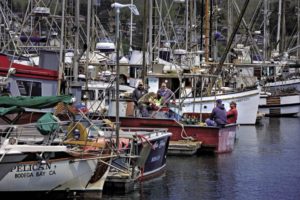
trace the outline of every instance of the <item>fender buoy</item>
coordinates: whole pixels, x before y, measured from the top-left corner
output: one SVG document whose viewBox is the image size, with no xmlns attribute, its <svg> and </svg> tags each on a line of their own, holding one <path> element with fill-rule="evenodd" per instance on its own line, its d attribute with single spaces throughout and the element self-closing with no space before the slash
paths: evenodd
<svg viewBox="0 0 300 200">
<path fill-rule="evenodd" d="M 119 141 L 119 147 L 118 145 L 119 150 L 123 150 L 121 149 L 126 150 L 129 146 L 130 140 L 125 138 L 120 138 Z"/>
</svg>

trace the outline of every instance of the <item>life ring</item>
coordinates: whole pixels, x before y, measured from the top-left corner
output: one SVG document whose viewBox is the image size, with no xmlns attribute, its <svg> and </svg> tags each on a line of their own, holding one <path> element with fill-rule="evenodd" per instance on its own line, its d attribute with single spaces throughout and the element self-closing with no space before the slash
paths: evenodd
<svg viewBox="0 0 300 200">
<path fill-rule="evenodd" d="M 80 134 L 79 139 L 79 140 L 84 141 L 87 139 L 88 135 L 87 129 L 86 128 L 82 123 L 78 122 L 73 122 L 75 123 L 71 123 L 67 128 L 67 139 L 74 138 L 74 133 L 73 133 L 75 129 L 78 129 Z"/>
</svg>

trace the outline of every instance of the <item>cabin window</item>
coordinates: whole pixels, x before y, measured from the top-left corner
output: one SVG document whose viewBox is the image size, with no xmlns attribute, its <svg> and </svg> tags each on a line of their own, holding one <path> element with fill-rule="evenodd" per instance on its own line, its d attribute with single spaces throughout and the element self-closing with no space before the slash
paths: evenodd
<svg viewBox="0 0 300 200">
<path fill-rule="evenodd" d="M 96 100 L 95 97 L 95 91 L 91 90 L 83 90 L 82 93 L 82 97 L 81 97 L 83 101 L 85 99 L 85 95 L 87 95 L 86 98 L 90 100 Z"/>
<path fill-rule="evenodd" d="M 184 84 L 185 82 L 185 87 L 192 87 L 192 83 L 190 79 L 186 78 L 184 79 L 183 80 Z"/>
<path fill-rule="evenodd" d="M 270 67 L 269 70 L 269 76 L 274 76 L 275 74 L 275 67 Z"/>
<path fill-rule="evenodd" d="M 39 82 L 27 81 L 17 80 L 17 83 L 19 91 L 21 96 L 42 96 L 42 94 L 41 83 Z"/>
</svg>

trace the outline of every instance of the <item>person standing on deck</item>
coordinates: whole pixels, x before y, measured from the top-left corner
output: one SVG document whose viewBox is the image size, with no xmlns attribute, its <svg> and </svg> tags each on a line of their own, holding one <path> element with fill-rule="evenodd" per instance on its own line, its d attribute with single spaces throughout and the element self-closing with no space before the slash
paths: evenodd
<svg viewBox="0 0 300 200">
<path fill-rule="evenodd" d="M 172 100 L 173 98 L 173 103 L 175 103 L 175 95 L 168 87 L 167 89 L 166 83 L 162 83 L 161 86 L 161 87 L 157 92 L 157 96 L 163 97 L 162 98 L 162 100 L 161 105 L 165 106 L 169 106 L 171 98 Z"/>
<path fill-rule="evenodd" d="M 231 103 L 230 101 L 230 109 L 227 113 L 227 123 L 229 124 L 238 122 L 237 121 L 238 113 L 236 107 L 236 102 L 232 101 Z"/>
<path fill-rule="evenodd" d="M 132 98 L 135 104 L 135 105 L 139 110 L 143 118 L 144 117 L 148 117 L 149 115 L 147 108 L 147 106 L 146 105 L 142 103 L 138 103 L 138 100 L 144 95 L 148 93 L 148 92 L 144 87 L 143 83 L 141 82 L 139 82 L 138 87 L 134 90 L 132 94 Z"/>
</svg>

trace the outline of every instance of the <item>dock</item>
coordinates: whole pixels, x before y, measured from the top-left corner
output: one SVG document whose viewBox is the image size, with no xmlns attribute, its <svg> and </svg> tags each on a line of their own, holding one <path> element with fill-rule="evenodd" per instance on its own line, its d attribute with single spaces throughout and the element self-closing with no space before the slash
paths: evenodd
<svg viewBox="0 0 300 200">
<path fill-rule="evenodd" d="M 186 155 L 190 156 L 196 154 L 199 149 L 200 149 L 202 143 L 203 142 L 199 141 L 183 140 L 180 140 L 176 141 L 170 141 L 168 149 L 168 155 Z"/>
<path fill-rule="evenodd" d="M 134 190 L 134 187 L 135 179 L 131 178 L 131 174 L 119 172 L 113 173 L 110 172 L 108 175 L 104 185 L 104 192 L 110 193 L 109 192 L 111 191 L 119 193 L 128 193 Z"/>
</svg>

